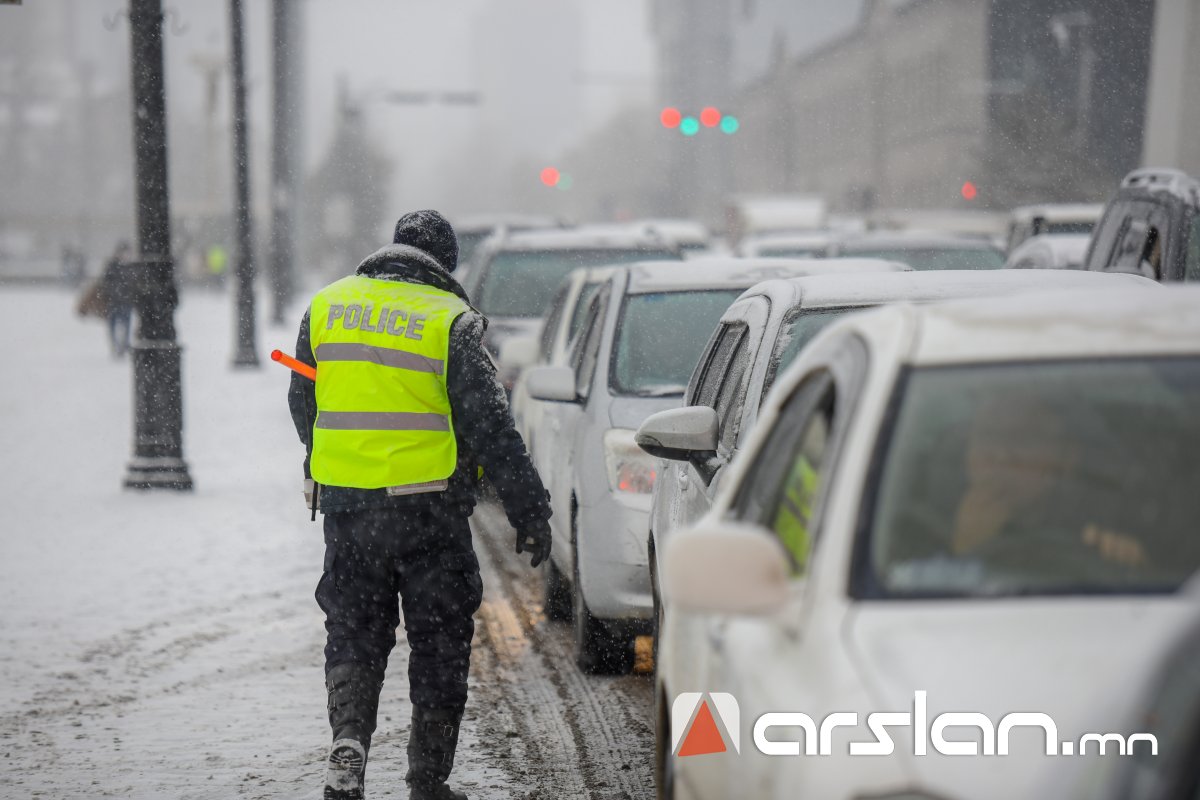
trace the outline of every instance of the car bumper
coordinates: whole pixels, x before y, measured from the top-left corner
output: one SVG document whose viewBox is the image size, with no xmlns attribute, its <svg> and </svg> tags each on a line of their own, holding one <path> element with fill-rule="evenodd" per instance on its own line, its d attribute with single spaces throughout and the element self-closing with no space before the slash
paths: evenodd
<svg viewBox="0 0 1200 800">
<path fill-rule="evenodd" d="M 578 540 L 581 591 L 591 613 L 600 618 L 650 622 L 654 614 L 647 555 L 650 496 L 606 493 L 594 506 L 580 506 Z"/>
</svg>

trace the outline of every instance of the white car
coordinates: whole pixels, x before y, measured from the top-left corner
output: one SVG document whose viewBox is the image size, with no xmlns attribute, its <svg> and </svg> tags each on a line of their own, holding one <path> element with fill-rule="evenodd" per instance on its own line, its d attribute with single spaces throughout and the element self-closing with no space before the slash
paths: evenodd
<svg viewBox="0 0 1200 800">
<path fill-rule="evenodd" d="M 1134 275 L 1103 275 L 1108 280 L 1095 280 L 1096 273 L 1057 271 L 1021 272 L 1006 270 L 964 271 L 949 270 L 871 275 L 823 275 L 763 282 L 744 293 L 723 315 L 689 383 L 682 408 L 657 413 L 645 419 L 635 438 L 651 445 L 680 426 L 714 433 L 700 451 L 673 454 L 686 457 L 665 461 L 660 468 L 651 503 L 648 544 L 651 590 L 655 605 L 655 628 L 661 623 L 660 585 L 661 555 L 673 531 L 696 522 L 708 511 L 731 461 L 748 438 L 758 416 L 762 400 L 780 371 L 784 370 L 823 327 L 847 313 L 897 301 L 919 302 L 1065 289 L 1114 288 L 1157 288 L 1156 282 Z"/>
<path fill-rule="evenodd" d="M 573 619 L 578 664 L 588 671 L 620 672 L 632 667 L 634 635 L 649 630 L 653 610 L 647 566 L 647 516 L 658 463 L 634 444 L 634 431 L 650 413 L 678 406 L 704 344 L 722 313 L 745 289 L 765 279 L 828 272 L 881 272 L 905 269 L 902 265 L 873 261 L 698 258 L 683 265 L 659 262 L 616 268 L 591 298 L 588 313 L 568 364 L 534 367 L 524 379 L 531 399 L 546 403 L 539 426 L 530 432 L 535 463 L 552 496 L 554 548 L 545 569 L 545 609 L 551 619 Z"/>
<path fill-rule="evenodd" d="M 1010 218 L 1006 249 L 1010 255 L 1024 242 L 1033 237 L 1043 235 L 1079 235 L 1090 236 L 1104 211 L 1104 204 L 1051 203 L 1018 207 L 1013 210 Z"/>
<path fill-rule="evenodd" d="M 758 235 L 744 238 L 739 244 L 738 249 L 739 254 L 746 257 L 782 257 L 827 258 L 836 247 L 840 235 L 830 231 L 820 232 L 782 234 L 778 233 Z"/>
<path fill-rule="evenodd" d="M 1041 234 L 1025 240 L 1011 252 L 1005 266 L 1010 269 L 1059 269 L 1082 270 L 1084 261 L 1091 239 L 1090 234 Z"/>
<path fill-rule="evenodd" d="M 886 307 L 844 317 L 820 333 L 775 384 L 753 433 L 704 520 L 673 538 L 664 557 L 665 616 L 656 683 L 661 798 L 1039 798 L 1062 753 L 1096 750 L 1090 735 L 1119 734 L 1144 749 L 1143 731 L 1123 730 L 1132 702 L 1127 693 L 1194 614 L 1194 602 L 1178 592 L 1200 564 L 1200 494 L 1193 490 L 1200 445 L 1200 290 L 1064 292 Z M 693 450 L 698 435 L 684 431 L 661 447 Z M 726 734 L 714 739 L 713 705 Z M 705 735 L 688 745 L 696 723 Z"/>
<path fill-rule="evenodd" d="M 515 336 L 506 341 L 499 355 L 499 366 L 501 370 L 518 376 L 511 393 L 510 406 L 517 429 L 537 463 L 541 440 L 534 434 L 540 427 L 546 403 L 532 399 L 529 395 L 527 379 L 530 367 L 538 365 L 568 366 L 572 347 L 586 320 L 588 306 L 594 293 L 611 277 L 613 268 L 599 267 L 573 270 L 560 285 L 550 304 L 547 316 L 537 337 L 527 336 Z"/>
<path fill-rule="evenodd" d="M 506 342 L 512 336 L 536 336 L 555 291 L 568 273 L 578 268 L 625 263 L 650 259 L 661 260 L 682 258 L 678 246 L 652 230 L 641 231 L 625 226 L 586 226 L 572 229 L 508 232 L 489 238 L 481 245 L 463 285 L 475 307 L 488 317 L 489 325 L 483 343 L 496 358 Z M 506 389 L 511 390 L 518 373 L 501 369 L 498 373 Z"/>
<path fill-rule="evenodd" d="M 914 231 L 898 232 L 875 232 L 844 238 L 829 253 L 839 257 L 878 258 L 906 263 L 917 271 L 940 270 L 982 270 L 1003 268 L 1005 259 L 1001 252 L 985 239 Z"/>
</svg>

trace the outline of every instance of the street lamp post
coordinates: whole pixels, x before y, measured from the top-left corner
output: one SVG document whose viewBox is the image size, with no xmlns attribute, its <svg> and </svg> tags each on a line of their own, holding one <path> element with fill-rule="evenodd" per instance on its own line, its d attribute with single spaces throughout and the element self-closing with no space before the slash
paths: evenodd
<svg viewBox="0 0 1200 800">
<path fill-rule="evenodd" d="M 248 157 L 243 36 L 243 19 L 242 0 L 230 0 L 231 61 L 233 116 L 233 158 L 235 175 L 236 261 L 236 346 L 233 361 L 234 367 L 258 367 L 259 361 L 256 350 L 254 281 L 255 271 L 251 217 L 250 183 Z"/>
<path fill-rule="evenodd" d="M 163 16 L 160 0 L 129 0 L 134 148 L 136 165 L 138 260 L 129 269 L 139 327 L 132 347 L 134 386 L 134 450 L 123 483 L 128 488 L 190 490 L 193 484 L 182 451 L 181 351 L 176 342 L 174 312 L 178 302 L 171 249 L 162 32 Z"/>
<path fill-rule="evenodd" d="M 299 78 L 297 72 L 302 66 L 296 52 L 300 45 L 299 29 L 303 11 L 294 0 L 273 0 L 272 117 L 273 121 L 271 179 L 272 228 L 270 242 L 270 282 L 272 290 L 272 321 L 276 324 L 283 324 L 285 310 L 295 291 L 294 242 L 297 208 L 297 173 L 301 166 L 298 157 Z"/>
</svg>

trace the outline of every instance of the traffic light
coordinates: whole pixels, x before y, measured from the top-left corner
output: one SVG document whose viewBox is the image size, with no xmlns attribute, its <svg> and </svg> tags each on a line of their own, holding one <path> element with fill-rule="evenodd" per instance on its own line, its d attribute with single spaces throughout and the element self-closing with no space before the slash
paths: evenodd
<svg viewBox="0 0 1200 800">
<path fill-rule="evenodd" d="M 975 200 L 978 194 L 978 190 L 975 184 L 969 180 L 964 182 L 961 188 L 961 194 L 964 199 L 970 201 Z"/>
<path fill-rule="evenodd" d="M 686 115 L 677 108 L 669 105 L 660 111 L 659 121 L 665 129 L 678 129 L 680 133 L 686 137 L 693 137 L 699 133 L 702 128 L 715 128 L 728 135 L 736 133 L 740 128 L 740 122 L 737 117 L 722 113 L 717 107 L 709 106 L 703 107 L 697 115 Z"/>
<path fill-rule="evenodd" d="M 541 182 L 548 187 L 554 187 L 559 184 L 561 176 L 559 170 L 551 165 L 541 170 L 540 177 Z"/>
</svg>

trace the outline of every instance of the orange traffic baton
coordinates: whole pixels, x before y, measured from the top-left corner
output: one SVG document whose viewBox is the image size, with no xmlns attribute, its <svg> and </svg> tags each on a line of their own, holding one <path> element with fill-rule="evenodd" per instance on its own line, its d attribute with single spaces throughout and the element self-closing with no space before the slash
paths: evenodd
<svg viewBox="0 0 1200 800">
<path fill-rule="evenodd" d="M 271 352 L 271 359 L 282 364 L 300 375 L 309 379 L 315 382 L 317 374 L 316 369 L 276 349 Z"/>
</svg>

